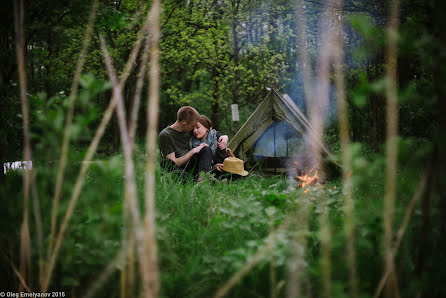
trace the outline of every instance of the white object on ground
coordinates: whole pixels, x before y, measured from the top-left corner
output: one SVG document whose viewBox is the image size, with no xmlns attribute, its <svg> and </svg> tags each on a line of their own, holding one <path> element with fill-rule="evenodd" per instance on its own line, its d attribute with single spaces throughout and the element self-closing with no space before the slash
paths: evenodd
<svg viewBox="0 0 446 298">
<path fill-rule="evenodd" d="M 17 161 L 13 162 L 8 162 L 3 164 L 4 173 L 5 175 L 8 171 L 15 170 L 31 170 L 32 168 L 32 161 Z"/>
</svg>

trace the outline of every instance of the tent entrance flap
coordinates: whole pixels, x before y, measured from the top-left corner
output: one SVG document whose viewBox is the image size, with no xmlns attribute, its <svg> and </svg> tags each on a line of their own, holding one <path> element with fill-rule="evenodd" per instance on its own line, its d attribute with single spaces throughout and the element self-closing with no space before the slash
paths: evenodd
<svg viewBox="0 0 446 298">
<path fill-rule="evenodd" d="M 274 123 L 272 120 L 268 120 L 262 124 L 252 135 L 243 142 L 243 146 L 246 148 L 248 148 L 252 147 L 262 135 L 268 128 L 270 125 Z"/>
<path fill-rule="evenodd" d="M 277 121 L 272 123 L 268 127 L 257 140 L 252 147 L 253 147 L 253 155 L 268 157 L 290 157 L 297 156 L 303 149 L 303 137 L 285 121 Z"/>
</svg>

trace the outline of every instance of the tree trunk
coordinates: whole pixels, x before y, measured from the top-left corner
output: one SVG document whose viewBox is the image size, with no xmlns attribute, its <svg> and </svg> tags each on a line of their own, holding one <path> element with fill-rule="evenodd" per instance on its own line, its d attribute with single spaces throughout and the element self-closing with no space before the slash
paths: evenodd
<svg viewBox="0 0 446 298">
<path fill-rule="evenodd" d="M 52 94 L 51 81 L 52 77 L 51 66 L 50 62 L 53 58 L 53 32 L 52 32 L 50 27 L 48 27 L 47 30 L 48 37 L 47 42 L 48 55 L 47 58 L 48 59 L 45 65 L 46 76 L 45 83 L 45 90 L 49 98 Z"/>
<path fill-rule="evenodd" d="M 113 153 L 115 153 L 119 152 L 120 140 L 120 135 L 118 121 L 116 113 L 114 113 L 113 118 Z"/>
<path fill-rule="evenodd" d="M 214 127 L 218 127 L 218 121 L 219 103 L 218 94 L 219 84 L 218 80 L 219 72 L 216 66 L 213 66 L 212 71 L 213 90 L 212 95 L 212 101 L 211 120 L 212 122 Z"/>
<path fill-rule="evenodd" d="M 431 194 L 433 177 L 433 172 L 437 163 L 437 146 L 435 146 L 429 166 L 427 179 L 426 186 L 426 191 L 423 197 L 422 202 L 423 226 L 422 224 L 421 238 L 419 244 L 419 249 L 416 266 L 416 272 L 420 279 L 424 268 L 426 256 L 429 256 L 430 244 L 431 217 L 430 211 L 431 199 Z"/>
<path fill-rule="evenodd" d="M 233 20 L 232 24 L 233 44 L 233 48 L 234 54 L 233 52 L 234 74 L 234 83 L 232 92 L 233 98 L 233 102 L 234 104 L 238 104 L 239 100 L 239 88 L 240 74 L 238 69 L 239 63 L 239 55 L 240 49 L 238 35 L 237 31 L 238 23 L 238 15 L 240 0 L 238 0 L 233 2 Z"/>
<path fill-rule="evenodd" d="M 240 73 L 238 68 L 239 64 L 239 56 L 240 48 L 237 30 L 239 20 L 238 19 L 238 14 L 239 10 L 240 0 L 235 0 L 237 1 L 233 1 L 233 20 L 232 24 L 233 42 L 233 46 L 234 54 L 233 58 L 234 68 L 234 83 L 232 92 L 233 98 L 233 104 L 239 104 L 239 91 Z M 232 129 L 233 134 L 235 134 L 237 129 L 238 128 L 234 127 Z"/>
</svg>

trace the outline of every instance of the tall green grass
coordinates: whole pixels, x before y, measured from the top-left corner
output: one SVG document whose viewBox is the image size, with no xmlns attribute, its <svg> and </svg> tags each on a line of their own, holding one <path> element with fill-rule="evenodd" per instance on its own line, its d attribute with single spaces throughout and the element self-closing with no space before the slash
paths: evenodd
<svg viewBox="0 0 446 298">
<path fill-rule="evenodd" d="M 308 194 L 290 188 L 284 176 L 266 176 L 261 173 L 251 173 L 248 177 L 234 181 L 196 184 L 194 180 L 180 180 L 177 176 L 156 170 L 157 235 L 162 297 L 212 297 L 224 283 L 267 243 L 269 233 L 291 219 L 291 224 L 277 234 L 272 253 L 277 293 L 279 297 L 286 297 L 287 268 L 292 264 L 291 242 L 297 236 L 306 239 L 304 264 L 301 283 L 303 297 L 319 297 L 323 295 L 322 282 L 320 227 L 320 216 L 323 211 L 320 201 L 324 196 L 329 208 L 328 214 L 331 237 L 332 297 L 348 297 L 348 271 L 345 252 L 344 215 L 340 181 L 335 179 L 312 189 Z M 84 294 L 119 251 L 122 244 L 123 233 L 128 233 L 123 224 L 124 160 L 122 155 L 100 157 L 91 165 L 86 177 L 86 182 L 62 246 L 51 289 L 65 291 L 77 297 Z M 382 216 L 384 185 L 383 169 L 385 164 L 382 155 L 363 154 L 359 147 L 354 150 L 354 182 L 355 250 L 357 257 L 357 276 L 360 296 L 371 298 L 382 275 Z M 395 261 L 402 295 L 408 297 L 422 289 L 431 293 L 444 293 L 445 289 L 437 282 L 446 275 L 441 266 L 446 254 L 441 250 L 438 225 L 441 220 L 439 212 L 434 207 L 432 215 L 432 250 L 427 260 L 428 268 L 419 280 L 414 270 L 422 225 L 422 215 L 418 203 Z M 4 206 L 1 210 L 2 268 L 9 277 L 1 281 L 0 288 L 13 290 L 17 285 L 9 264 L 16 261 L 22 209 L 20 187 L 22 178 L 20 174 L 7 174 L 5 187 L 0 188 Z M 242 277 L 229 292 L 228 297 L 269 297 L 271 292 L 271 253 L 266 253 L 247 275 Z M 396 203 L 395 230 L 400 226 L 407 205 L 416 188 L 420 175 L 413 173 L 413 166 L 424 163 L 423 146 L 413 142 L 409 162 L 398 171 L 398 199 Z M 44 234 L 49 236 L 51 201 L 47 194 L 52 187 L 56 173 L 55 164 L 36 164 L 34 172 L 41 202 Z M 125 263 L 119 263 L 111 276 L 95 297 L 120 297 L 120 272 Z M 135 156 L 137 186 L 141 209 L 143 205 L 145 153 L 137 149 Z M 32 286 L 37 289 L 37 249 L 34 221 L 31 221 L 33 271 Z M 72 161 L 67 169 L 67 181 L 72 184 L 79 165 Z M 303 231 L 299 221 L 305 206 L 309 206 L 308 224 Z M 68 207 L 66 197 L 62 196 L 60 213 Z M 439 204 L 434 193 L 433 207 Z M 68 186 L 63 193 L 70 191 Z"/>
</svg>

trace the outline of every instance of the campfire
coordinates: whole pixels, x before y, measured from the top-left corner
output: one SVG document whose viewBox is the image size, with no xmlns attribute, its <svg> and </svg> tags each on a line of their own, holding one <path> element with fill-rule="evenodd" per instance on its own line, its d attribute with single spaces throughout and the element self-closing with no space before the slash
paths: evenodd
<svg viewBox="0 0 446 298">
<path fill-rule="evenodd" d="M 302 174 L 302 170 L 299 168 L 299 164 L 297 162 L 295 163 L 298 174 L 296 178 L 294 179 L 298 182 L 298 187 L 305 188 L 308 186 L 315 186 L 319 179 L 318 173 L 318 170 L 315 170 L 313 175 L 310 174 L 314 171 L 313 170 L 309 171 L 308 171 L 304 174 Z M 307 193 L 309 191 L 309 187 L 303 192 Z"/>
<path fill-rule="evenodd" d="M 312 176 L 308 173 L 302 176 L 297 176 L 297 181 L 300 182 L 299 185 L 300 187 L 304 188 L 307 186 L 311 185 L 315 185 L 318 180 L 318 171 L 316 170 L 314 175 Z"/>
</svg>

